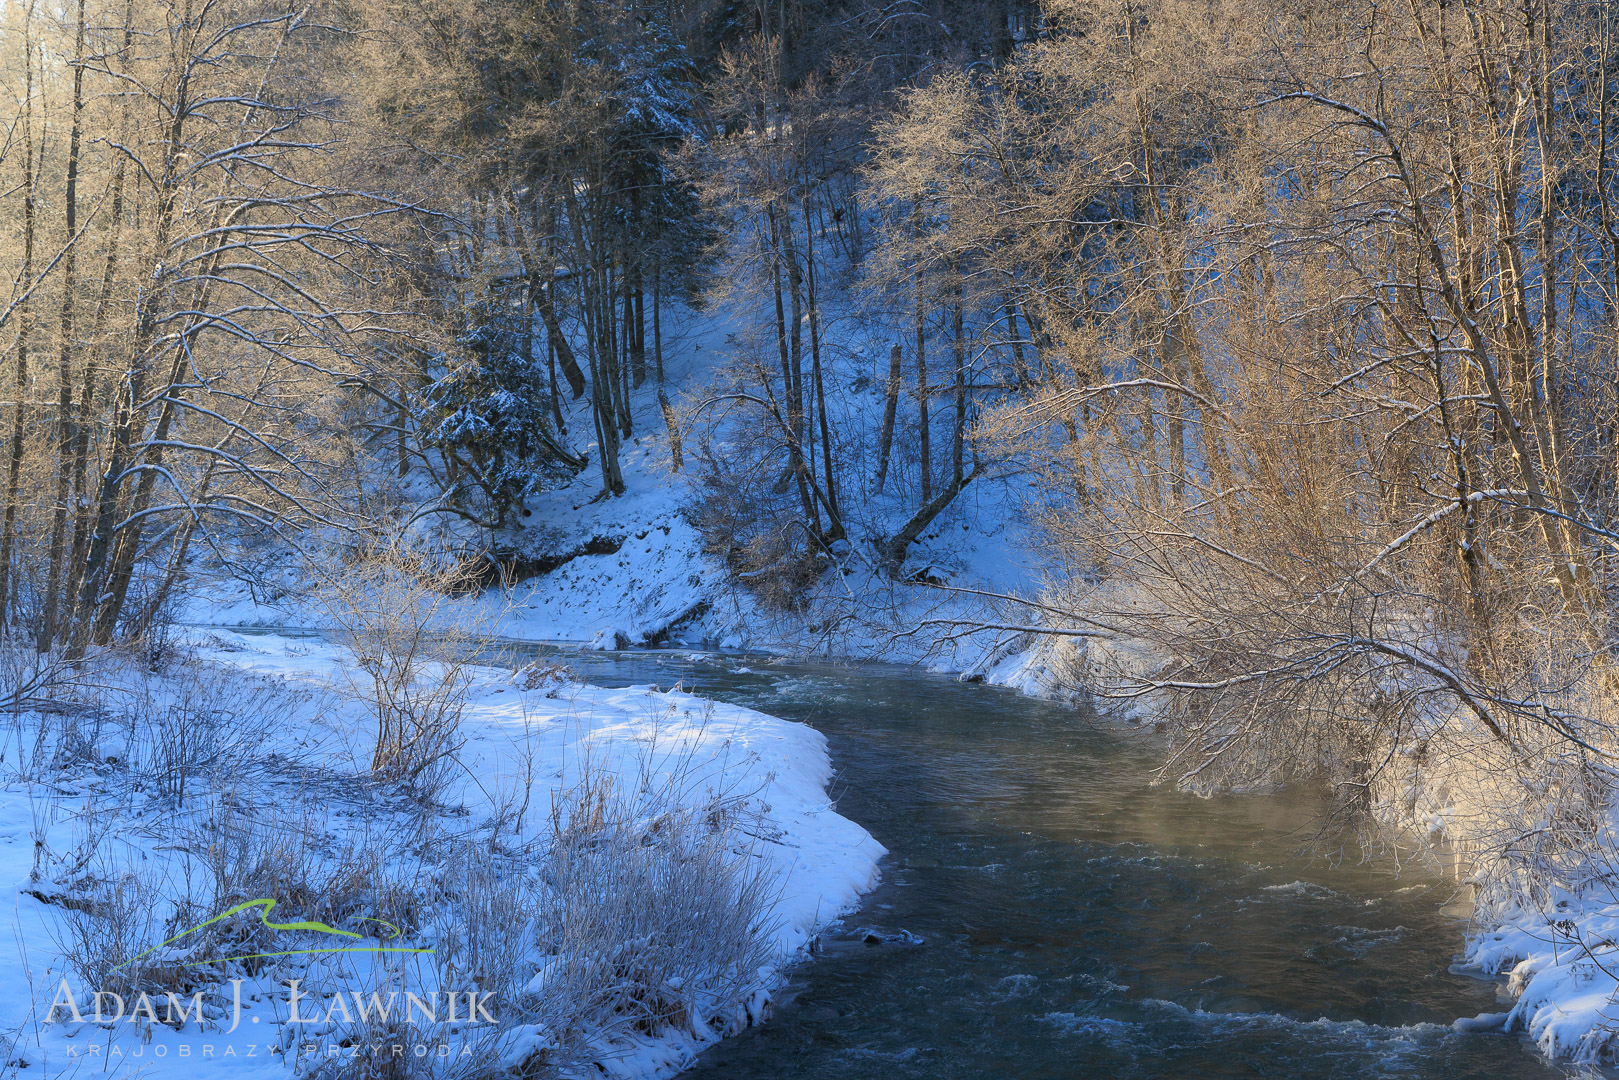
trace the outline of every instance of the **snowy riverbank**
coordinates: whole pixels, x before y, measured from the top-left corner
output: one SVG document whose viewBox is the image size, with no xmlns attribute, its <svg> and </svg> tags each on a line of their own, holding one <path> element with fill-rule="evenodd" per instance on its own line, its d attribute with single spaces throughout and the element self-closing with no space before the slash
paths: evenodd
<svg viewBox="0 0 1619 1080">
<path fill-rule="evenodd" d="M 115 687 L 94 692 L 106 717 L 83 712 L 70 752 L 41 740 L 26 765 L 32 784 L 12 775 L 0 793 L 0 869 L 15 934 L 0 955 L 0 979 L 8 986 L 0 1016 L 13 1065 L 41 1077 L 107 1069 L 109 1075 L 283 1075 L 292 1065 L 313 1076 L 326 1055 L 347 1059 L 327 993 L 318 994 L 323 1023 L 301 1028 L 289 1024 L 286 977 L 342 995 L 353 979 L 371 989 L 382 966 L 320 956 L 306 966 L 252 965 L 230 969 L 251 1011 L 231 1033 L 230 987 L 182 979 L 186 1004 L 193 989 L 205 990 L 209 1022 L 170 1025 L 132 1016 L 111 1024 L 74 1023 L 65 1001 L 45 1023 L 65 975 L 85 1011 L 94 988 L 77 986 L 72 910 L 110 880 L 142 882 L 144 910 L 132 912 L 131 942 L 144 931 L 154 943 L 209 916 L 192 878 L 207 871 L 222 813 L 237 813 L 260 828 L 261 856 L 293 861 L 315 891 L 340 888 L 331 874 L 366 872 L 390 883 L 366 895 L 420 894 L 447 873 L 407 831 L 435 828 L 502 852 L 543 851 L 565 793 L 589 781 L 594 792 L 670 792 L 694 812 L 744 815 L 733 848 L 769 904 L 762 952 L 774 959 L 751 975 L 736 1013 L 709 1015 L 699 994 L 684 1020 L 645 1034 L 628 1028 L 595 1043 L 596 1073 L 636 1079 L 671 1075 L 688 1065 L 704 1045 L 765 1016 L 769 993 L 812 937 L 876 884 L 882 848 L 863 828 L 837 814 L 825 790 L 832 774 L 824 737 L 809 727 L 655 686 L 607 690 L 572 682 L 562 673 L 471 669 L 454 768 L 434 793 L 436 824 L 367 777 L 369 718 L 343 695 L 342 669 L 356 658 L 315 640 L 209 631 L 195 636 L 196 658 L 179 677 L 152 676 L 132 666 L 106 673 Z M 115 713 L 177 715 L 201 696 L 227 707 L 257 705 L 231 727 L 233 775 L 208 793 L 166 790 L 144 757 L 139 733 L 117 732 Z M 509 981 L 531 993 L 559 960 L 542 949 L 517 948 Z M 497 1052 L 510 1066 L 551 1037 L 530 1024 L 500 1041 Z M 339 927 L 365 930 L 365 947 L 386 945 L 379 910 Z M 454 941 L 427 929 L 413 940 L 442 954 Z M 551 872 L 514 862 L 505 873 Z"/>
</svg>

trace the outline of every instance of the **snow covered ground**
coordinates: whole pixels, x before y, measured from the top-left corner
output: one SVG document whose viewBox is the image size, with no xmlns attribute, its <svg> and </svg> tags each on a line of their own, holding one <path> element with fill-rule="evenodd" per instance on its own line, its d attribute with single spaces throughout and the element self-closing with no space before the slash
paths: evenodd
<svg viewBox="0 0 1619 1080">
<path fill-rule="evenodd" d="M 1096 642 L 1023 633 L 1017 627 L 1042 622 L 1038 613 L 983 593 L 1039 598 L 1045 585 L 1038 543 L 1020 520 L 1023 501 L 1035 494 L 1018 475 L 992 475 L 975 482 L 916 544 L 906 568 L 921 580 L 892 581 L 869 559 L 869 541 L 894 525 L 894 508 L 873 499 L 862 520 L 855 520 L 852 553 L 843 570 L 818 583 L 804 610 L 787 614 L 766 611 L 732 582 L 688 519 L 687 510 L 701 496 L 684 474 L 671 471 L 669 440 L 650 385 L 635 393 L 636 435 L 623 447 L 624 496 L 601 499 L 594 465 L 565 485 L 530 501 L 530 523 L 513 540 L 546 571 L 473 601 L 494 616 L 498 634 L 515 639 L 575 643 L 613 650 L 655 642 L 704 644 L 796 655 L 915 663 L 1043 696 L 1071 693 L 1090 662 L 1136 670 L 1154 661 L 1127 641 Z M 1511 975 L 1511 991 L 1522 994 L 1510 1016 L 1482 1018 L 1477 1026 L 1507 1023 L 1528 1031 L 1550 1055 L 1592 1061 L 1609 1059 L 1619 1018 L 1619 963 L 1603 960 L 1619 937 L 1619 905 L 1585 898 L 1556 913 L 1528 912 L 1468 939 L 1464 963 L 1484 975 Z M 287 593 L 269 597 L 227 580 L 209 584 L 184 614 L 195 625 L 318 626 L 321 619 L 299 601 L 299 570 L 289 564 Z M 708 371 L 726 356 L 735 323 L 724 312 L 686 317 L 670 335 L 670 393 L 699 389 Z M 871 386 L 879 385 L 887 345 L 862 331 L 828 344 L 830 378 L 842 384 L 843 422 L 855 424 L 881 404 Z M 1156 702 L 1141 697 L 1113 711 L 1121 721 L 1150 722 Z M 585 402 L 573 404 L 571 430 L 589 430 Z M 1127 605 L 1128 597 L 1098 594 L 1097 604 Z"/>
<path fill-rule="evenodd" d="M 1544 910 L 1521 910 L 1500 920 L 1498 925 L 1469 937 L 1463 968 L 1485 975 L 1507 977 L 1507 993 L 1516 1000 L 1509 1011 L 1462 1023 L 1475 1028 L 1489 1026 L 1527 1033 L 1548 1056 L 1584 1064 L 1609 1066 L 1619 1063 L 1619 902 L 1612 889 L 1599 882 L 1582 895 L 1553 894 Z"/>
<path fill-rule="evenodd" d="M 593 463 L 569 482 L 528 499 L 526 523 L 501 539 L 541 571 L 476 601 L 498 618 L 498 632 L 512 639 L 585 644 L 608 650 L 659 642 L 707 644 L 782 654 L 917 663 L 1038 693 L 1049 691 L 1053 648 L 1012 631 L 967 632 L 971 622 L 1008 623 L 1006 606 L 971 592 L 951 592 L 949 587 L 1033 596 L 1041 586 L 1042 560 L 1019 508 L 1035 492 L 1021 474 L 993 474 L 971 483 L 914 545 L 906 569 L 917 581 L 894 581 L 877 569 L 871 545 L 913 509 L 890 496 L 874 498 L 859 516 L 851 512 L 852 548 L 844 568 L 817 585 L 803 612 L 768 612 L 733 582 L 687 517 L 704 494 L 691 483 L 690 445 L 686 472 L 673 472 L 669 438 L 652 383 L 632 392 L 636 432 L 621 448 L 624 495 L 602 498 L 594 441 L 582 440 L 577 446 Z M 202 577 L 180 616 L 195 625 L 319 627 L 321 617 L 301 600 L 308 577 L 296 560 L 284 555 L 276 588 L 268 591 L 233 580 Z M 701 393 L 715 366 L 730 356 L 736 331 L 735 314 L 719 311 L 666 317 L 668 392 L 673 398 Z M 881 411 L 879 365 L 886 365 L 887 347 L 867 328 L 850 326 L 847 339 L 828 343 L 834 380 L 842 382 L 841 422 L 857 426 Z M 424 523 L 438 542 L 451 544 L 468 538 L 461 520 L 443 515 Z M 589 399 L 566 403 L 570 432 L 590 431 Z"/>
<path fill-rule="evenodd" d="M 295 832 L 303 855 L 316 864 L 366 865 L 407 893 L 428 885 L 443 868 L 409 854 L 429 817 L 450 837 L 517 853 L 542 849 L 560 796 L 590 773 L 599 789 L 669 791 L 696 806 L 750 807 L 750 841 L 737 857 L 761 867 L 761 886 L 774 905 L 766 951 L 776 959 L 751 976 L 752 991 L 741 1011 L 726 1017 L 693 1016 L 653 1037 L 622 1034 L 596 1048 L 605 1074 L 628 1078 L 667 1076 L 687 1066 L 703 1045 L 765 1015 L 769 991 L 808 941 L 876 884 L 882 848 L 863 828 L 837 814 L 825 790 L 832 770 L 823 736 L 806 726 L 648 685 L 608 691 L 570 681 L 564 673 L 519 674 L 493 668 L 472 668 L 455 769 L 444 777 L 428 814 L 368 779 L 371 720 L 345 690 L 355 657 L 308 637 L 205 631 L 194 636 L 196 658 L 171 677 L 128 665 L 104 672 L 115 686 L 89 689 L 108 708 L 170 718 L 202 697 L 253 709 L 231 732 L 224 791 L 164 791 L 138 739 L 83 712 L 65 742 L 61 732 L 31 745 L 27 717 L 16 718 L 0 801 L 0 875 L 13 932 L 0 948 L 0 1051 L 20 1075 L 285 1076 L 293 1064 L 312 1076 L 326 1053 L 345 1061 L 334 1025 L 291 1026 L 285 977 L 342 994 L 352 978 L 373 989 L 382 970 L 374 956 L 319 957 L 303 967 L 236 968 L 244 1009 L 233 1032 L 229 985 L 208 998 L 210 1023 L 74 1022 L 60 986 L 65 975 L 84 1016 L 94 1006 L 90 987 L 76 986 L 71 904 L 127 872 L 155 886 L 132 916 L 153 943 L 216 912 L 176 910 L 176 896 L 208 895 L 196 880 L 216 854 L 208 815 L 238 814 L 262 827 L 266 853 L 291 858 L 272 838 Z M 376 913 L 343 925 L 367 934 L 344 945 L 386 946 Z M 508 1037 L 501 1052 L 512 1062 L 548 1036 L 531 1029 Z M 519 954 L 516 985 L 544 980 L 546 956 Z M 302 1017 L 323 1013 L 330 1020 L 330 993 L 304 1000 Z M 438 1075 L 453 1075 L 459 1053 L 434 1042 L 425 1054 L 450 1053 Z M 455 935 L 428 931 L 411 942 L 447 948 Z M 294 949 L 309 935 L 288 934 L 275 944 Z M 545 867 L 513 864 L 504 873 L 545 873 Z M 18 779 L 19 764 L 35 782 Z"/>
</svg>

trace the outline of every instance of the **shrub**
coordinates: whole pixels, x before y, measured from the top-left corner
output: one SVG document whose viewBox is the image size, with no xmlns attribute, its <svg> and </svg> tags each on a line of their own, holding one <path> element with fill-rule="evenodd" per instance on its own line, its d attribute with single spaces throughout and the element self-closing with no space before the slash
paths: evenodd
<svg viewBox="0 0 1619 1080">
<path fill-rule="evenodd" d="M 356 657 L 354 666 L 342 669 L 353 697 L 364 703 L 375 718 L 376 734 L 370 770 L 380 779 L 404 782 L 431 796 L 444 778 L 443 766 L 459 746 L 458 732 L 471 678 L 468 661 L 485 636 L 479 616 L 467 614 L 467 605 L 451 606 L 451 599 L 474 571 L 466 566 L 447 566 L 393 547 L 364 552 L 342 571 L 329 575 L 318 596 L 329 622 Z"/>
</svg>

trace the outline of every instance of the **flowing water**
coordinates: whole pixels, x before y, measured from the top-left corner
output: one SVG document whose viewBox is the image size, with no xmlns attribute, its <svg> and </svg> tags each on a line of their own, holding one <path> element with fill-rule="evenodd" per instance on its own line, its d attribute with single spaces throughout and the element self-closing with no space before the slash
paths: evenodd
<svg viewBox="0 0 1619 1080">
<path fill-rule="evenodd" d="M 586 679 L 600 685 L 671 684 L 812 725 L 827 734 L 838 773 L 838 811 L 864 825 L 889 849 L 881 884 L 845 926 L 920 935 L 921 946 L 833 939 L 824 955 L 798 968 L 773 1020 L 707 1052 L 691 1075 L 706 1080 L 791 1080 L 1277 1077 L 1281 1078 L 1537 1078 L 1562 1076 L 1518 1036 L 1452 1032 L 1452 1019 L 1504 1009 L 1494 983 L 1449 972 L 1466 928 L 1448 882 L 1426 872 L 1321 857 L 1320 800 L 1302 793 L 1202 800 L 1149 784 L 1155 748 L 1068 708 L 903 669 L 781 665 L 739 657 L 633 652 L 567 656 Z"/>
</svg>

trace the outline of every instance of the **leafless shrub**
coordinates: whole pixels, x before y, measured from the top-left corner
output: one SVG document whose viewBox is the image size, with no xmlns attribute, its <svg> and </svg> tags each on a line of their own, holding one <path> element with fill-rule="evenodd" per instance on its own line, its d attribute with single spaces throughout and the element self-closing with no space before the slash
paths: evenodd
<svg viewBox="0 0 1619 1080">
<path fill-rule="evenodd" d="M 552 689 L 581 682 L 575 671 L 564 662 L 544 657 L 539 657 L 516 672 L 515 680 L 525 690 Z"/>
<path fill-rule="evenodd" d="M 178 972 L 171 966 L 152 958 L 138 958 L 159 939 L 156 935 L 163 923 L 158 915 L 164 894 L 158 882 L 134 868 L 129 866 L 107 869 L 81 884 L 72 896 L 57 899 L 60 909 L 58 948 L 67 956 L 78 985 L 79 998 L 93 1007 L 96 992 L 116 994 L 130 1004 L 143 989 L 179 987 Z M 109 1015 L 115 1006 L 109 998 L 105 1004 Z"/>
<path fill-rule="evenodd" d="M 525 1045 L 524 1032 L 499 1028 L 459 1025 L 453 1029 L 449 1025 L 401 1020 L 397 1014 L 385 1020 L 376 1019 L 345 1025 L 337 1032 L 301 1046 L 296 1044 L 296 1075 L 302 1080 L 491 1080 L 503 1077 L 536 1077 L 556 1074 L 537 1070 L 532 1054 L 513 1055 Z"/>
<path fill-rule="evenodd" d="M 156 950 L 130 970 L 129 978 L 146 983 L 165 978 L 177 985 L 201 984 L 221 977 L 229 968 L 213 966 L 228 959 L 252 976 L 264 970 L 266 959 L 247 955 L 288 947 L 265 923 L 266 912 L 254 906 L 217 922 L 211 920 L 237 906 L 261 900 L 275 901 L 274 921 L 316 920 L 339 928 L 364 931 L 386 924 L 402 935 L 417 930 L 424 897 L 416 880 L 420 868 L 398 844 L 368 833 L 337 840 L 323 829 L 324 816 L 309 808 L 296 815 L 240 808 L 229 795 L 214 795 L 204 813 L 176 814 L 171 819 L 178 855 L 166 864 L 161 882 L 124 869 L 112 874 L 81 869 L 105 860 L 108 842 L 117 839 L 106 830 L 106 810 L 92 807 L 84 814 L 85 849 L 57 866 L 66 890 L 45 898 L 70 913 L 73 945 L 63 950 L 86 958 L 85 973 L 103 971 L 145 950 Z"/>
<path fill-rule="evenodd" d="M 468 564 L 447 565 L 430 557 L 409 553 L 397 545 L 362 552 L 347 566 L 329 576 L 317 595 L 328 621 L 355 656 L 355 669 L 343 668 L 351 694 L 372 712 L 377 728 L 370 769 L 378 778 L 406 783 L 430 794 L 442 780 L 447 760 L 459 746 L 458 731 L 472 674 L 469 667 L 474 651 L 486 638 L 487 617 L 473 614 L 469 605 L 450 602 L 476 570 Z"/>
<path fill-rule="evenodd" d="M 534 741 L 534 722 L 525 701 L 522 705 L 523 721 L 523 744 L 516 752 L 521 771 L 520 776 L 513 776 L 508 786 L 502 788 L 492 777 L 491 787 L 487 789 L 492 803 L 492 811 L 487 823 L 489 832 L 488 847 L 492 853 L 500 848 L 502 830 L 509 830 L 513 840 L 520 842 L 533 799 L 534 793 L 537 748 Z M 559 686 L 575 680 L 569 671 L 566 676 L 559 676 L 554 685 Z M 554 696 L 558 692 L 554 687 L 547 696 Z"/>
<path fill-rule="evenodd" d="M 102 761 L 100 743 L 108 715 L 100 710 L 94 710 L 81 717 L 71 713 L 63 714 L 58 723 L 52 767 L 58 770 L 68 770 L 87 765 L 99 765 Z M 42 727 L 47 721 L 42 717 Z"/>
<path fill-rule="evenodd" d="M 148 688 L 129 720 L 143 745 L 139 754 L 140 765 L 160 796 L 179 807 L 184 806 L 188 783 L 197 777 L 205 780 L 209 791 L 237 785 L 255 765 L 259 750 L 269 734 L 290 720 L 294 704 L 290 696 L 212 665 L 191 661 L 173 665 L 159 697 Z"/>
<path fill-rule="evenodd" d="M 308 919 L 354 930 L 354 920 L 383 920 L 404 935 L 419 926 L 422 897 L 413 879 L 416 863 L 398 843 L 372 832 L 349 836 L 338 842 L 326 833 L 324 814 L 308 807 L 296 815 L 263 811 L 263 818 L 221 800 L 195 829 L 202 853 L 199 903 L 183 905 L 192 909 L 180 930 L 248 901 L 271 898 L 277 902 L 275 919 Z M 249 952 L 248 945 L 270 946 L 271 934 L 253 908 L 185 939 L 184 950 L 199 957 L 216 955 L 228 944 L 235 952 Z"/>
<path fill-rule="evenodd" d="M 266 927 L 256 907 L 203 927 L 215 915 L 251 900 L 274 899 L 274 920 L 311 919 L 348 930 L 385 924 L 405 942 L 433 944 L 430 972 L 441 988 L 476 993 L 493 1002 L 501 1022 L 485 1027 L 374 1018 L 322 1036 L 321 1049 L 298 1058 L 305 1077 L 444 1078 L 542 1074 L 595 1061 L 625 1038 L 733 1026 L 773 971 L 774 877 L 759 856 L 762 811 L 751 793 L 731 790 L 693 744 L 648 744 L 638 765 L 621 777 L 585 760 L 573 784 L 550 800 L 550 829 L 540 841 L 523 836 L 535 774 L 532 760 L 521 763 L 511 792 L 494 792 L 494 814 L 484 826 L 446 834 L 431 806 L 398 803 L 368 830 L 332 831 L 325 778 L 312 770 L 274 806 L 255 796 L 267 776 L 250 723 L 289 707 L 272 689 L 183 661 L 154 676 L 137 665 L 101 722 L 129 738 L 127 770 L 108 766 L 91 719 L 74 713 L 56 740 L 63 749 L 84 743 L 74 760 L 99 769 L 109 785 L 106 801 L 82 806 L 84 844 L 52 864 L 62 882 L 47 899 L 62 909 L 60 950 L 76 959 L 75 975 L 87 989 L 197 991 L 235 971 L 260 977 L 286 961 L 243 955 L 287 949 L 286 935 Z M 106 826 L 144 783 L 161 789 L 177 854 L 163 861 L 163 880 L 133 870 L 97 871 L 123 837 Z M 458 654 L 426 661 L 446 639 L 429 640 L 432 597 L 423 597 L 408 630 L 422 679 L 434 678 L 437 664 L 469 676 Z M 546 684 L 572 677 L 563 669 L 548 665 L 530 674 Z M 416 691 L 384 663 L 402 697 Z M 358 1053 L 325 1053 L 334 1042 Z M 311 961 L 311 978 L 331 975 Z"/>
<path fill-rule="evenodd" d="M 483 844 L 461 844 L 452 854 L 444 872 L 434 925 L 435 957 L 441 985 L 449 988 L 494 995 L 494 1001 L 509 1004 L 518 1002 L 537 940 L 542 899 L 540 882 L 527 858 L 497 857 Z"/>
<path fill-rule="evenodd" d="M 800 511 L 784 487 L 774 484 L 780 465 L 775 444 L 761 438 L 769 447 L 755 453 L 745 436 L 738 436 L 736 443 L 727 443 L 722 451 L 712 451 L 701 443 L 693 482 L 700 486 L 701 496 L 689 517 L 702 535 L 706 551 L 723 559 L 735 580 L 770 611 L 790 612 L 802 609 L 807 591 L 831 563 L 806 528 L 794 515 Z"/>
<path fill-rule="evenodd" d="M 56 736 L 70 731 L 74 726 L 68 718 L 79 711 L 72 702 L 74 690 L 85 681 L 84 673 L 76 669 L 57 650 L 39 651 L 15 637 L 0 638 L 0 712 L 7 714 L 11 746 L 0 746 L 0 764 L 9 761 L 21 779 L 38 780 L 54 763 Z"/>
<path fill-rule="evenodd" d="M 117 767 L 175 806 L 183 806 L 187 792 L 200 780 L 208 791 L 239 784 L 262 768 L 261 748 L 268 737 L 288 722 L 298 704 L 297 696 L 266 680 L 193 658 L 176 656 L 160 674 L 131 659 L 129 650 L 106 650 L 50 684 L 49 692 L 13 714 L 13 731 L 33 775 L 45 766 L 57 770 Z"/>
<path fill-rule="evenodd" d="M 647 752 L 639 771 L 624 780 L 586 761 L 575 784 L 553 796 L 550 837 L 520 851 L 501 851 L 468 838 L 442 839 L 427 855 L 436 870 L 424 932 L 436 945 L 432 963 L 439 987 L 489 996 L 500 1023 L 488 1033 L 403 1021 L 346 1025 L 323 1042 L 363 1047 L 479 1040 L 472 1050 L 487 1075 L 543 1075 L 589 1064 L 629 1037 L 660 1036 L 674 1029 L 705 1033 L 733 1026 L 779 960 L 773 950 L 774 880 L 757 857 L 758 809 L 743 793 L 704 791 L 689 772 L 661 768 L 684 754 Z M 310 1059 L 311 1077 L 459 1077 L 457 1059 L 436 1059 L 430 1054 L 409 1060 L 361 1055 L 345 1059 Z"/>
<path fill-rule="evenodd" d="M 775 883 L 739 826 L 749 811 L 744 800 L 696 801 L 680 782 L 626 791 L 611 774 L 587 765 L 575 786 L 558 794 L 552 806 L 553 836 L 544 864 L 545 883 L 540 902 L 542 963 L 528 987 L 533 1010 L 560 1032 L 656 1035 L 671 1028 L 697 1030 L 730 1025 L 739 1006 L 760 987 L 761 971 L 780 960 L 771 952 Z"/>
</svg>

